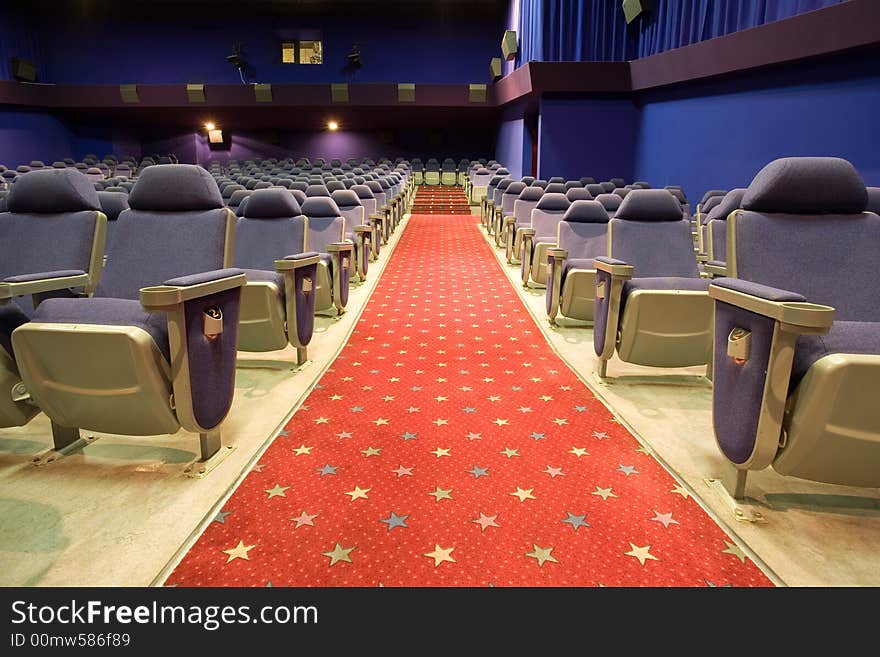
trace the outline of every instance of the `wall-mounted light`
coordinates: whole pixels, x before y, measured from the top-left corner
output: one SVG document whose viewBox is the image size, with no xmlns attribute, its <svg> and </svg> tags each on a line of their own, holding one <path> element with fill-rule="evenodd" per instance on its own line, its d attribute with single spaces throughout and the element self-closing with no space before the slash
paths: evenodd
<svg viewBox="0 0 880 657">
<path fill-rule="evenodd" d="M 333 120 L 331 120 L 327 122 L 327 126 L 328 130 L 333 131 L 334 131 L 338 130 L 339 126 L 337 122 Z"/>
<path fill-rule="evenodd" d="M 220 144 L 224 143 L 224 139 L 222 130 L 216 129 L 209 129 L 208 132 L 209 143 L 214 144 Z"/>
<path fill-rule="evenodd" d="M 204 126 L 205 130 L 210 131 L 215 130 L 215 124 L 212 122 L 206 122 Z"/>
</svg>

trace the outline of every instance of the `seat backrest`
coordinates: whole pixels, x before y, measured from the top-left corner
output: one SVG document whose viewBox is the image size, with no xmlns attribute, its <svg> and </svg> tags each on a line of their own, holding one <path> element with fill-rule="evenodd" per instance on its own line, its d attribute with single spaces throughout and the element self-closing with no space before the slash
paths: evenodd
<svg viewBox="0 0 880 657">
<path fill-rule="evenodd" d="M 558 176 L 553 176 L 547 181 L 551 184 L 560 184 L 564 185 L 565 181 L 564 177 Z"/>
<path fill-rule="evenodd" d="M 513 213 L 515 201 L 526 188 L 525 184 L 521 182 L 512 182 L 504 189 L 501 198 L 501 208 L 503 216 L 509 216 Z"/>
<path fill-rule="evenodd" d="M 107 218 L 106 237 L 106 248 L 110 247 L 114 236 L 118 218 L 121 213 L 129 208 L 128 194 L 109 191 L 99 191 L 97 194 L 101 205 L 101 209 Z"/>
<path fill-rule="evenodd" d="M 206 170 L 196 165 L 172 165 L 154 165 L 143 171 L 128 198 L 130 207 L 119 215 L 112 244 L 107 252 L 108 261 L 97 290 L 97 296 L 131 299 L 138 299 L 141 287 L 161 284 L 167 280 L 181 276 L 221 269 L 231 264 L 234 229 L 234 219 L 231 212 L 223 206 L 223 200 L 214 180 Z"/>
<path fill-rule="evenodd" d="M 353 235 L 354 227 L 365 224 L 366 218 L 364 208 L 357 194 L 350 190 L 339 190 L 332 192 L 331 197 L 336 204 L 340 212 L 346 221 L 346 234 L 349 238 Z"/>
<path fill-rule="evenodd" d="M 372 191 L 376 202 L 376 212 L 386 205 L 386 195 L 381 185 L 376 180 L 370 180 L 365 183 L 368 188 Z"/>
<path fill-rule="evenodd" d="M 868 200 L 866 210 L 867 211 L 880 215 L 880 187 L 867 187 Z"/>
<path fill-rule="evenodd" d="M 720 205 L 726 196 L 714 196 L 709 198 L 706 202 L 702 203 L 700 207 L 701 212 L 700 217 L 701 223 L 705 224 L 709 221 L 708 217 L 716 207 Z"/>
<path fill-rule="evenodd" d="M 603 193 L 612 193 L 618 186 L 613 183 L 614 182 L 607 181 L 599 183 L 602 188 Z"/>
<path fill-rule="evenodd" d="M 521 180 L 526 186 L 530 186 L 536 180 L 535 177 L 531 176 L 522 176 Z"/>
<path fill-rule="evenodd" d="M 583 188 L 584 184 L 578 180 L 569 180 L 564 183 L 565 192 L 573 188 Z"/>
<path fill-rule="evenodd" d="M 555 238 L 557 234 L 557 226 L 569 208 L 570 203 L 564 194 L 545 192 L 532 211 L 531 216 L 531 226 L 535 231 L 535 239 Z"/>
<path fill-rule="evenodd" d="M 624 261 L 635 268 L 634 277 L 700 277 L 694 253 L 690 222 L 682 218 L 681 207 L 677 199 L 666 189 L 648 190 L 637 189 L 628 193 L 609 224 L 608 243 L 608 256 Z"/>
<path fill-rule="evenodd" d="M 609 218 L 607 213 L 600 203 L 592 200 L 578 200 L 573 202 L 558 225 L 557 242 L 558 246 L 567 250 L 569 259 L 580 259 L 593 258 L 605 255 L 607 250 L 607 226 Z"/>
<path fill-rule="evenodd" d="M 526 187 L 521 193 L 514 203 L 513 215 L 515 218 L 515 223 L 516 227 L 527 227 L 531 225 L 531 213 L 543 195 L 543 190 L 539 187 Z"/>
<path fill-rule="evenodd" d="M 97 193 L 86 179 L 74 169 L 59 169 L 45 168 L 20 175 L 5 198 L 7 212 L 0 214 L 0 280 L 10 276 L 68 270 L 89 272 L 95 247 L 97 215 L 101 208 Z M 101 252 L 94 255 L 100 259 Z"/>
<path fill-rule="evenodd" d="M 310 184 L 305 190 L 307 198 L 318 197 L 330 197 L 330 193 L 327 187 L 323 184 Z"/>
<path fill-rule="evenodd" d="M 282 189 L 266 189 L 256 191 L 249 197 L 244 216 L 237 219 L 236 228 L 234 266 L 249 269 L 274 271 L 274 261 L 289 255 L 305 252 L 306 230 L 306 220 L 299 205 L 290 193 Z"/>
<path fill-rule="evenodd" d="M 623 187 L 627 184 L 623 178 L 612 178 L 608 181 L 613 184 L 617 187 Z"/>
<path fill-rule="evenodd" d="M 493 201 L 496 207 L 501 208 L 502 196 L 507 187 L 514 182 L 511 178 L 504 178 L 497 184 L 493 191 Z"/>
<path fill-rule="evenodd" d="M 591 184 L 595 184 L 596 180 L 592 177 L 587 177 L 589 176 L 580 178 L 580 181 L 584 187 Z"/>
<path fill-rule="evenodd" d="M 377 205 L 375 197 L 371 189 L 366 185 L 356 185 L 351 186 L 351 191 L 355 193 L 364 208 L 365 219 L 377 213 Z"/>
<path fill-rule="evenodd" d="M 538 187 L 545 190 L 549 183 L 545 180 L 541 179 L 536 179 L 529 185 L 532 187 Z"/>
<path fill-rule="evenodd" d="M 326 188 L 331 194 L 336 191 L 346 189 L 343 183 L 336 180 L 326 182 Z"/>
<path fill-rule="evenodd" d="M 710 198 L 715 197 L 724 197 L 728 192 L 725 190 L 714 189 L 712 190 L 708 190 L 703 196 L 700 202 L 700 205 L 703 206 L 708 202 Z"/>
<path fill-rule="evenodd" d="M 226 201 L 226 205 L 231 208 L 236 208 L 240 205 L 243 200 L 253 193 L 253 190 L 241 189 L 237 189 L 232 192 L 230 196 Z"/>
<path fill-rule="evenodd" d="M 559 182 L 552 182 L 552 178 L 551 180 L 544 189 L 546 193 L 554 193 L 564 194 L 566 190 L 564 184 Z"/>
<path fill-rule="evenodd" d="M 880 306 L 877 302 L 877 263 L 880 252 L 880 216 L 864 212 L 868 197 L 864 182 L 853 166 L 847 160 L 825 157 L 799 157 L 775 160 L 763 168 L 752 181 L 742 199 L 741 208 L 728 217 L 728 269 L 731 276 L 802 294 L 809 302 L 832 306 L 836 309 L 835 320 L 880 322 Z"/>
<path fill-rule="evenodd" d="M 311 197 L 306 199 L 302 207 L 303 214 L 308 218 L 307 249 L 321 253 L 327 253 L 327 245 L 344 240 L 345 220 L 335 202 L 330 197 Z"/>
</svg>

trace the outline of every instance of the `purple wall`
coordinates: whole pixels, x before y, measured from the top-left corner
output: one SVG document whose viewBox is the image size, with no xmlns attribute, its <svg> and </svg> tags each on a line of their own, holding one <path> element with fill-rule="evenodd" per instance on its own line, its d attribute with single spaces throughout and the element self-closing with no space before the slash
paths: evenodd
<svg viewBox="0 0 880 657">
<path fill-rule="evenodd" d="M 44 79 L 56 83 L 238 83 L 239 72 L 225 60 L 235 42 L 243 43 L 243 57 L 255 69 L 248 82 L 389 82 L 462 83 L 487 81 L 489 58 L 497 54 L 504 25 L 463 15 L 454 19 L 438 20 L 435 16 L 364 19 L 339 15 L 322 18 L 269 17 L 249 20 L 243 17 L 199 20 L 177 17 L 161 22 L 154 19 L 132 21 L 121 18 L 122 11 L 95 23 L 57 22 L 40 27 L 47 41 Z M 323 65 L 289 65 L 280 62 L 280 44 L 283 39 L 309 33 L 321 34 L 325 52 Z M 359 43 L 364 66 L 351 76 L 343 72 L 347 54 L 354 42 Z M 53 44 L 66 44 L 62 49 Z"/>
<path fill-rule="evenodd" d="M 532 157 L 532 140 L 526 119 L 522 118 L 511 118 L 501 121 L 499 126 L 495 154 L 495 159 L 506 167 L 510 172 L 512 178 L 518 179 L 531 173 Z"/>
<path fill-rule="evenodd" d="M 598 180 L 607 180 L 612 177 L 621 177 L 632 181 L 637 141 L 638 111 L 630 99 L 597 99 L 553 98 L 541 97 L 538 136 L 538 176 L 545 179 L 554 176 L 562 176 L 570 180 L 590 175 Z"/>
<path fill-rule="evenodd" d="M 49 163 L 72 155 L 71 134 L 63 123 L 43 110 L 18 108 L 13 109 L 0 106 L 0 163 L 12 168 L 36 159 Z"/>
</svg>

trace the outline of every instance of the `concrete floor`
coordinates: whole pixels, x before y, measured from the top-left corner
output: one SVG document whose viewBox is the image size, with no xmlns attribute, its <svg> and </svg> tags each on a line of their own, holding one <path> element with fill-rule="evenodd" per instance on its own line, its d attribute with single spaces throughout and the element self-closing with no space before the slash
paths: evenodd
<svg viewBox="0 0 880 657">
<path fill-rule="evenodd" d="M 310 350 L 311 364 L 292 376 L 293 349 L 265 354 L 240 354 L 234 405 L 223 427 L 226 458 L 204 479 L 189 478 L 184 472 L 197 456 L 198 437 L 187 433 L 147 438 L 101 435 L 84 449 L 47 465 L 32 466 L 31 459 L 49 446 L 49 421 L 41 414 L 25 427 L 0 431 L 0 586 L 32 585 L 45 586 L 142 586 L 160 583 L 248 471 L 345 342 L 402 231 L 398 230 L 376 264 L 371 262 L 369 281 L 352 289 L 348 312 L 340 318 L 319 318 Z M 880 585 L 880 490 L 854 489 L 780 477 L 770 469 L 749 476 L 748 490 L 768 521 L 764 524 L 737 523 L 729 509 L 704 480 L 720 475 L 723 461 L 714 442 L 711 424 L 711 387 L 700 368 L 669 371 L 637 367 L 611 360 L 607 382 L 595 376 L 591 329 L 573 322 L 551 330 L 544 315 L 544 290 L 522 290 L 516 268 L 506 266 L 501 253 L 499 261 L 553 347 L 630 430 L 690 489 L 703 507 L 736 536 L 744 551 L 780 583 L 798 586 Z"/>
<path fill-rule="evenodd" d="M 748 475 L 747 493 L 766 520 L 762 525 L 736 520 L 730 507 L 705 480 L 721 476 L 725 462 L 715 442 L 711 415 L 712 389 L 703 367 L 668 370 L 630 365 L 614 357 L 609 363 L 607 380 L 597 377 L 592 328 L 583 322 L 560 318 L 558 327 L 550 328 L 545 313 L 545 289 L 523 289 L 517 267 L 507 265 L 502 251 L 493 247 L 499 262 L 554 349 L 609 408 L 693 493 L 699 503 L 737 538 L 749 556 L 780 584 L 795 586 L 880 586 L 880 490 L 822 484 L 778 475 L 771 468 Z"/>
<path fill-rule="evenodd" d="M 319 317 L 309 349 L 310 362 L 301 372 L 291 373 L 296 356 L 293 348 L 267 353 L 239 353 L 235 397 L 231 411 L 221 427 L 225 457 L 204 479 L 192 478 L 184 472 L 198 456 L 198 435 L 182 432 L 172 436 L 129 437 L 83 432 L 98 438 L 83 449 L 46 465 L 32 466 L 31 458 L 50 447 L 50 420 L 42 413 L 25 426 L 0 431 L 0 586 L 144 586 L 160 583 L 187 546 L 194 540 L 253 465 L 344 344 L 399 239 L 408 216 L 374 263 L 370 263 L 367 282 L 352 287 L 347 312 L 340 317 Z"/>
</svg>

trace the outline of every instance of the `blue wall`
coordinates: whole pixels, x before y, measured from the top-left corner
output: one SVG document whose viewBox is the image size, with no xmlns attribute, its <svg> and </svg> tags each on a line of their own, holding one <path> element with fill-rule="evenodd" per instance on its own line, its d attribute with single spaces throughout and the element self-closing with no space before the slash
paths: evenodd
<svg viewBox="0 0 880 657">
<path fill-rule="evenodd" d="M 49 163 L 72 155 L 71 134 L 63 123 L 45 111 L 36 109 L 10 108 L 0 106 L 0 163 L 12 168 L 36 159 Z"/>
<path fill-rule="evenodd" d="M 487 61 L 497 54 L 504 25 L 477 21 L 465 14 L 451 20 L 382 17 L 370 19 L 335 16 L 324 18 L 285 18 L 202 20 L 181 17 L 158 23 L 156 19 L 132 21 L 115 16 L 96 23 L 55 23 L 44 26 L 42 32 L 49 43 L 46 49 L 43 79 L 57 83 L 183 83 L 188 82 L 239 83 L 239 72 L 224 59 L 231 53 L 234 41 L 243 43 L 243 58 L 254 68 L 249 82 L 387 82 L 462 83 L 487 81 Z M 311 34 L 323 39 L 324 65 L 293 65 L 280 63 L 281 41 Z M 343 72 L 347 54 L 355 41 L 360 47 L 364 67 L 352 75 Z M 52 46 L 60 43 L 67 44 L 63 49 Z"/>
<path fill-rule="evenodd" d="M 588 175 L 602 181 L 614 177 L 633 178 L 638 125 L 638 110 L 630 99 L 597 99 L 553 98 L 542 97 L 541 101 L 538 134 L 538 174 L 541 179 L 559 175 L 572 180 Z"/>
<path fill-rule="evenodd" d="M 747 185 L 762 166 L 773 159 L 784 156 L 813 155 L 839 156 L 851 160 L 869 185 L 880 185 L 880 129 L 876 118 L 880 115 L 880 53 L 868 56 L 851 56 L 820 64 L 809 62 L 777 71 L 749 75 L 722 82 L 694 84 L 672 91 L 648 94 L 639 99 L 640 111 L 639 134 L 635 165 L 636 177 L 656 185 L 681 184 L 692 198 L 711 188 L 729 188 Z"/>
<path fill-rule="evenodd" d="M 501 121 L 499 126 L 495 152 L 495 159 L 506 167 L 510 172 L 512 178 L 516 179 L 531 174 L 532 164 L 532 137 L 525 118 L 511 118 Z"/>
</svg>

